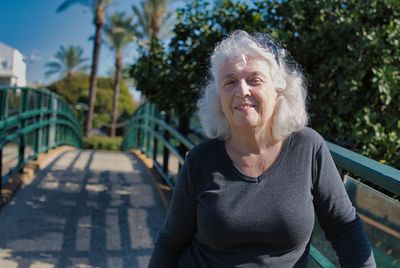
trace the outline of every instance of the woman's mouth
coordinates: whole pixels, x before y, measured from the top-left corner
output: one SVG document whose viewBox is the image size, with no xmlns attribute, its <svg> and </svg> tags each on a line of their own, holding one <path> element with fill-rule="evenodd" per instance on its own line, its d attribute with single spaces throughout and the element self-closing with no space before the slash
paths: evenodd
<svg viewBox="0 0 400 268">
<path fill-rule="evenodd" d="M 242 111 L 246 111 L 251 108 L 255 108 L 256 106 L 255 104 L 245 103 L 241 104 L 240 104 L 234 107 L 235 110 Z"/>
</svg>

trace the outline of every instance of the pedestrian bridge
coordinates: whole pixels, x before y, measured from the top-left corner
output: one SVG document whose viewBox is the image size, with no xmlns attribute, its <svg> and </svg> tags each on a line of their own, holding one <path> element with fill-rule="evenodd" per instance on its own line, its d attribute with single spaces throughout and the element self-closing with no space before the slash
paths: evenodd
<svg viewBox="0 0 400 268">
<path fill-rule="evenodd" d="M 198 130 L 195 118 L 177 121 L 177 116 L 158 111 L 154 105 L 144 104 L 133 115 L 124 137 L 123 152 L 81 150 L 81 134 L 78 121 L 66 103 L 51 91 L 23 88 L 0 88 L 0 134 L 0 167 L 3 186 L 10 184 L 26 165 L 30 165 L 43 155 L 47 155 L 31 182 L 22 186 L 9 203 L 0 207 L 0 268 L 5 267 L 146 267 L 159 229 L 165 217 L 168 199 L 163 193 L 170 193 L 173 189 L 179 169 L 183 162 L 185 153 L 204 138 Z M 346 188 L 352 201 L 365 225 L 367 234 L 373 245 L 378 267 L 400 267 L 400 204 L 398 200 L 400 193 L 400 171 L 333 144 L 327 143 L 343 178 Z M 310 254 L 310 267 L 334 267 L 337 263 L 335 256 L 316 222 Z"/>
<path fill-rule="evenodd" d="M 19 190 L 10 203 L 2 208 L 0 212 L 0 267 L 111 267 L 147 267 L 156 236 L 165 216 L 165 208 L 153 184 L 148 170 L 136 157 L 130 154 L 101 151 L 77 150 L 67 150 L 54 155 L 36 175 L 32 183 Z"/>
</svg>

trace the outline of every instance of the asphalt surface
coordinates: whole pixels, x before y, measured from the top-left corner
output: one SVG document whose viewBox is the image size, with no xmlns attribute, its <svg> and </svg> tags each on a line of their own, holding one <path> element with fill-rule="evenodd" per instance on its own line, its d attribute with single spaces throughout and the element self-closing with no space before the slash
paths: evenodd
<svg viewBox="0 0 400 268">
<path fill-rule="evenodd" d="M 5 268 L 96 267 L 123 268 L 147 267 L 154 243 L 165 216 L 165 210 L 146 169 L 134 156 L 122 153 L 84 150 L 82 151 L 64 152 L 52 159 L 44 169 L 38 171 L 32 183 L 19 190 L 11 202 L 0 210 L 0 268 Z"/>
</svg>

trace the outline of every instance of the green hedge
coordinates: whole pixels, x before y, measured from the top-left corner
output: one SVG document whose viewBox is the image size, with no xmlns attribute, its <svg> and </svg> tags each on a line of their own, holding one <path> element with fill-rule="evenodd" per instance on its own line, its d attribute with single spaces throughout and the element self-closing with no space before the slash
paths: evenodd
<svg viewBox="0 0 400 268">
<path fill-rule="evenodd" d="M 122 137 L 114 137 L 100 136 L 92 135 L 94 136 L 84 137 L 83 140 L 83 145 L 84 149 L 108 150 L 114 150 L 112 151 L 120 150 L 120 148 L 122 141 Z"/>
<path fill-rule="evenodd" d="M 327 140 L 381 162 L 400 169 L 400 19 L 400 9 L 399 0 L 341 1 L 324 0 L 316 1 L 292 0 L 268 0 L 241 1 L 221 0 L 210 6 L 210 0 L 192 0 L 186 7 L 179 10 L 174 30 L 174 36 L 166 47 L 159 41 L 153 40 L 148 48 L 144 48 L 139 57 L 131 68 L 130 76 L 136 81 L 136 87 L 146 96 L 146 100 L 157 104 L 159 108 L 166 111 L 172 110 L 179 115 L 180 129 L 185 129 L 185 121 L 196 109 L 196 102 L 206 81 L 210 55 L 214 47 L 226 34 L 238 29 L 254 32 L 266 32 L 283 44 L 304 69 L 308 82 L 308 109 L 311 119 L 310 126 L 317 130 Z"/>
</svg>

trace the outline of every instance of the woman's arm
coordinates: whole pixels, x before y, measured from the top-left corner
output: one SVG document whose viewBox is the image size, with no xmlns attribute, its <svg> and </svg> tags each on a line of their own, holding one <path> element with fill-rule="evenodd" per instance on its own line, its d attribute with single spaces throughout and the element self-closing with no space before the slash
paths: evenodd
<svg viewBox="0 0 400 268">
<path fill-rule="evenodd" d="M 189 167 L 189 154 L 182 168 L 179 173 L 167 217 L 163 226 L 157 238 L 149 266 L 150 268 L 169 267 L 177 268 L 177 263 L 183 252 L 190 244 L 193 238 L 194 233 L 196 229 L 196 214 L 196 204 L 194 190 L 190 176 Z"/>
<path fill-rule="evenodd" d="M 374 256 L 369 242 L 365 234 L 362 223 L 358 217 L 355 210 L 348 196 L 336 167 L 325 142 L 323 142 L 316 156 L 315 160 L 313 186 L 314 206 L 319 222 L 325 233 L 326 237 L 331 243 L 338 256 L 341 267 L 349 267 L 353 268 L 362 267 L 376 267 Z"/>
</svg>

